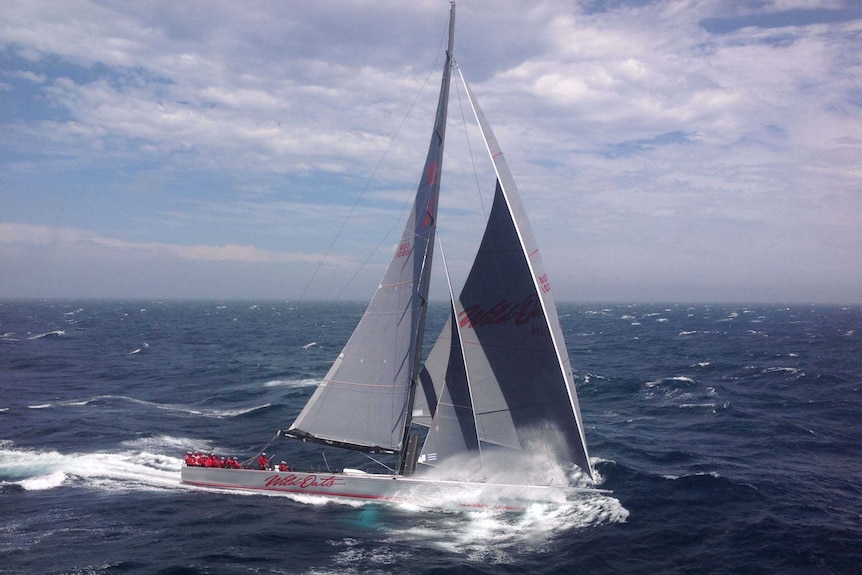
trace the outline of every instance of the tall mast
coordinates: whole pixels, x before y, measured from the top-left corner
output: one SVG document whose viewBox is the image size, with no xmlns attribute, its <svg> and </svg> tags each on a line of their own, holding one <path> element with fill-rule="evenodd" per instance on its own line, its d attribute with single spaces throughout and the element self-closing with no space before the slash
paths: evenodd
<svg viewBox="0 0 862 575">
<path fill-rule="evenodd" d="M 415 336 L 416 345 L 413 351 L 414 355 L 412 364 L 411 381 L 408 400 L 406 407 L 406 423 L 403 434 L 397 469 L 399 474 L 412 474 L 418 452 L 415 444 L 408 450 L 414 400 L 418 384 L 418 377 L 421 366 L 422 345 L 424 336 L 428 291 L 430 282 L 426 281 L 420 287 L 420 293 L 422 312 Z M 454 44 L 455 2 L 450 2 L 450 9 L 446 60 L 443 71 L 434 130 L 431 146 L 433 150 L 436 138 L 439 146 L 438 155 L 438 160 L 435 165 L 436 173 L 436 182 L 438 186 L 442 172 L 442 163 L 449 98 L 451 71 L 454 60 Z M 423 271 L 429 275 L 433 250 L 433 236 L 430 240 L 426 258 L 427 269 Z M 429 161 L 431 150 L 429 149 Z"/>
</svg>

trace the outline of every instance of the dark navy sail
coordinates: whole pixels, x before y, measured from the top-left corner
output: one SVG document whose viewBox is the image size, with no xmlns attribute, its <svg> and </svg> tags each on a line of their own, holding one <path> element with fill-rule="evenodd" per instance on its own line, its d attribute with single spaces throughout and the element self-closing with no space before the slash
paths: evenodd
<svg viewBox="0 0 862 575">
<path fill-rule="evenodd" d="M 435 233 L 452 61 L 454 5 L 450 15 L 449 45 L 443 73 L 435 123 L 426 160 L 411 212 L 392 260 L 367 309 L 344 348 L 286 435 L 370 452 L 400 452 L 411 415 L 411 407 L 420 359 Z"/>
<path fill-rule="evenodd" d="M 440 398 L 420 462 L 438 461 L 444 452 L 457 452 L 476 435 L 480 442 L 515 449 L 532 450 L 539 446 L 548 450 L 555 461 L 576 463 L 591 479 L 593 475 L 588 455 L 574 381 L 547 274 L 513 179 L 494 135 L 466 82 L 465 87 L 497 174 L 494 202 L 480 247 L 466 282 L 455 305 L 457 328 L 442 333 L 440 340 L 457 337 L 463 358 L 454 352 L 454 344 L 446 365 L 446 375 L 440 374 L 442 358 L 438 357 L 427 368 L 426 381 L 438 384 L 468 386 L 476 431 L 467 430 L 467 436 L 448 440 L 449 444 L 441 447 L 439 416 L 451 419 L 452 409 L 444 404 L 446 389 L 426 393 Z M 456 380 L 449 376 L 455 363 L 464 362 L 464 378 Z"/>
</svg>

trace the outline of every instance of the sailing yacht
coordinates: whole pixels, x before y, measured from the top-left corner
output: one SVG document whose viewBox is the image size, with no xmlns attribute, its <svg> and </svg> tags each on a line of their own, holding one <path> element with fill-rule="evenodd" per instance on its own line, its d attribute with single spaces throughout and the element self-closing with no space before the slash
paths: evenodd
<svg viewBox="0 0 862 575">
<path fill-rule="evenodd" d="M 548 276 L 514 181 L 495 136 L 453 57 L 455 4 L 450 7 L 448 43 L 434 126 L 413 206 L 391 262 L 357 327 L 291 427 L 277 432 L 275 440 L 291 439 L 372 454 L 396 455 L 398 465 L 382 474 L 349 469 L 323 473 L 249 469 L 223 469 L 183 465 L 182 482 L 203 487 L 292 493 L 384 501 L 403 501 L 432 506 L 455 499 L 460 505 L 523 508 L 532 503 L 559 502 L 605 491 L 595 488 L 572 371 Z M 422 357 L 441 180 L 450 83 L 453 68 L 458 70 L 497 176 L 493 204 L 473 265 L 457 297 L 450 286 L 450 316 L 424 363 Z M 417 426 L 428 428 L 421 448 Z"/>
</svg>

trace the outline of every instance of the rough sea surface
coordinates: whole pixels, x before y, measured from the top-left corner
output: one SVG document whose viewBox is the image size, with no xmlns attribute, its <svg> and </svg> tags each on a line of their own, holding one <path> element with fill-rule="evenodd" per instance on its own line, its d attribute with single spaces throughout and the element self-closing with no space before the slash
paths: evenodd
<svg viewBox="0 0 862 575">
<path fill-rule="evenodd" d="M 535 507 L 523 513 L 480 510 L 428 509 L 286 496 L 246 495 L 189 488 L 178 483 L 182 455 L 188 449 L 208 449 L 245 458 L 252 455 L 292 421 L 342 346 L 363 309 L 362 304 L 241 302 L 0 301 L 0 573 L 433 573 L 437 574 L 660 573 L 747 573 L 818 574 L 862 572 L 862 315 L 861 307 L 680 305 L 559 305 L 577 382 L 591 456 L 606 488 L 614 494 L 556 508 Z M 319 449 L 283 440 L 273 446 L 275 457 L 307 468 L 325 466 Z M 371 466 L 361 455 L 326 453 L 330 466 Z M 448 310 L 440 303 L 430 313 L 430 323 L 440 327 Z"/>
</svg>

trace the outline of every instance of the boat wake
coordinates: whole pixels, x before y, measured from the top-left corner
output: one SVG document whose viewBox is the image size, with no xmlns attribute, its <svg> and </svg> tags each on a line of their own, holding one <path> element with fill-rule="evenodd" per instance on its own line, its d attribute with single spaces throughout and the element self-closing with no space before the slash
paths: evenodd
<svg viewBox="0 0 862 575">
<path fill-rule="evenodd" d="M 371 548 L 360 540 L 348 538 L 331 543 L 341 547 L 335 558 L 338 565 L 346 567 L 346 572 L 351 572 L 351 565 L 367 567 L 369 563 L 379 564 L 383 567 L 391 563 L 392 558 L 405 553 L 404 548 L 435 548 L 447 554 L 461 556 L 466 560 L 498 565 L 512 564 L 523 553 L 552 550 L 555 541 L 575 529 L 583 529 L 605 524 L 625 522 L 629 514 L 615 497 L 600 495 L 558 505 L 533 504 L 526 511 L 515 513 L 492 509 L 443 508 L 434 511 L 418 509 L 407 505 L 396 506 L 397 516 L 389 516 L 376 506 L 368 506 L 360 511 L 356 523 L 361 526 L 383 532 L 385 536 Z"/>
<path fill-rule="evenodd" d="M 157 452 L 138 449 L 133 443 L 123 445 L 116 452 L 80 453 L 63 453 L 53 450 L 33 450 L 16 447 L 10 442 L 3 442 L 0 446 L 0 488 L 5 492 L 18 490 L 31 491 L 43 491 L 68 486 L 114 491 L 153 490 L 169 490 L 186 489 L 179 483 L 179 472 L 182 462 L 179 458 Z M 164 437 L 164 445 L 173 447 L 174 443 L 182 441 Z"/>
<path fill-rule="evenodd" d="M 80 407 L 101 406 L 113 402 L 127 402 L 154 408 L 159 410 L 180 412 L 193 415 L 220 419 L 234 417 L 270 407 L 270 403 L 245 408 L 227 409 L 194 409 L 174 404 L 165 404 L 133 398 L 128 396 L 116 395 L 99 395 L 83 400 L 70 400 L 53 403 L 37 404 L 26 406 L 30 409 L 45 409 L 61 407 Z"/>
</svg>

